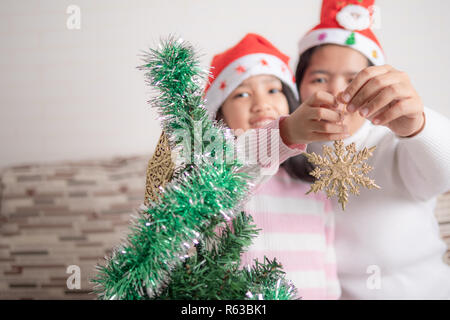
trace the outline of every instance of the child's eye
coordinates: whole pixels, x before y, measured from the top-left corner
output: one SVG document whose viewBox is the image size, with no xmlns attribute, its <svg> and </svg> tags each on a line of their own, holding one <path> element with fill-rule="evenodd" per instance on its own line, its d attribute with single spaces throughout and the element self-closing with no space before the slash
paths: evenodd
<svg viewBox="0 0 450 320">
<path fill-rule="evenodd" d="M 350 84 L 353 80 L 353 78 L 349 79 L 348 80 L 348 84 Z"/>
<path fill-rule="evenodd" d="M 235 98 L 248 97 L 249 95 L 250 94 L 246 92 L 242 92 L 237 94 L 233 97 Z"/>
<path fill-rule="evenodd" d="M 326 79 L 324 78 L 317 78 L 313 80 L 312 83 L 325 83 L 326 81 Z"/>
<path fill-rule="evenodd" d="M 274 94 L 275 93 L 279 93 L 281 90 L 277 88 L 273 88 L 269 90 L 269 93 Z"/>
</svg>

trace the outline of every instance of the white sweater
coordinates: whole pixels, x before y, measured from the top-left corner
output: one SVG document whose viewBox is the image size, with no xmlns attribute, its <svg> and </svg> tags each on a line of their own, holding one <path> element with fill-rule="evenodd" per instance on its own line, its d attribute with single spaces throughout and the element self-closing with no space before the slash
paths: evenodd
<svg viewBox="0 0 450 320">
<path fill-rule="evenodd" d="M 443 262 L 443 255 L 446 250 L 446 244 L 440 238 L 438 224 L 434 215 L 436 197 L 450 189 L 450 120 L 426 107 L 426 125 L 422 132 L 411 138 L 399 138 L 386 127 L 373 125 L 368 121 L 352 136 L 344 141 L 346 145 L 355 141 L 358 150 L 376 145 L 373 157 L 366 161 L 375 168 L 369 174 L 382 189 L 368 190 L 361 186 L 359 196 L 350 195 L 346 210 L 342 211 L 335 198 L 333 204 L 336 214 L 336 230 L 335 239 L 338 273 L 342 288 L 342 299 L 450 299 L 450 267 Z M 322 154 L 322 143 L 311 143 L 306 151 Z"/>
</svg>

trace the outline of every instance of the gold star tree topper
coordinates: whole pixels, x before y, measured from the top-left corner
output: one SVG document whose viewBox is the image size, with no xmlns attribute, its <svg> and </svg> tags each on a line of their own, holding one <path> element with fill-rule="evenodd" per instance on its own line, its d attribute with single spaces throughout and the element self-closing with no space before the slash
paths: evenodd
<svg viewBox="0 0 450 320">
<path fill-rule="evenodd" d="M 317 179 L 311 186 L 309 191 L 305 194 L 309 194 L 311 191 L 315 193 L 325 189 L 328 198 L 338 195 L 338 201 L 344 211 L 348 200 L 348 191 L 355 195 L 359 195 L 359 189 L 358 185 L 371 189 L 375 188 L 380 189 L 373 180 L 365 176 L 373 168 L 363 161 L 371 157 L 376 146 L 357 152 L 354 142 L 344 147 L 343 140 L 338 140 L 334 142 L 334 151 L 331 147 L 324 145 L 323 150 L 324 157 L 313 153 L 305 153 L 308 161 L 316 166 L 314 170 L 309 173 Z"/>
</svg>

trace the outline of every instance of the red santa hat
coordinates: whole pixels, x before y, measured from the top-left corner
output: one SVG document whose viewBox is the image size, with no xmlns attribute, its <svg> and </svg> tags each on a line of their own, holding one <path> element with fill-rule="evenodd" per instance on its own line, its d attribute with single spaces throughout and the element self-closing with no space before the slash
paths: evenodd
<svg viewBox="0 0 450 320">
<path fill-rule="evenodd" d="M 289 57 L 281 52 L 266 39 L 260 35 L 249 33 L 237 44 L 224 52 L 214 56 L 211 64 L 209 80 L 205 90 L 206 106 L 211 119 L 215 119 L 216 113 L 220 107 L 233 90 L 237 88 L 243 81 L 252 76 L 264 74 L 277 76 L 291 91 L 294 97 L 298 100 L 298 94 L 296 89 L 294 76 L 288 65 Z"/>
<path fill-rule="evenodd" d="M 323 44 L 336 44 L 350 47 L 360 52 L 370 60 L 375 65 L 381 65 L 385 64 L 385 55 L 379 42 L 371 29 L 373 20 L 374 4 L 374 0 L 323 0 L 322 5 L 320 23 L 306 34 L 299 42 L 299 51 L 300 55 L 308 49 L 315 46 Z"/>
</svg>

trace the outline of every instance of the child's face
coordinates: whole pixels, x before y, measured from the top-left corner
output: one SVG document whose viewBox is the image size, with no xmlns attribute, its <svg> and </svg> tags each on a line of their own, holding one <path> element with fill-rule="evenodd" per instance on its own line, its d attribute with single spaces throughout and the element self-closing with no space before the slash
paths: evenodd
<svg viewBox="0 0 450 320">
<path fill-rule="evenodd" d="M 270 75 L 257 75 L 249 78 L 242 82 L 226 99 L 221 108 L 222 115 L 224 120 L 231 129 L 241 129 L 245 131 L 251 128 L 257 128 L 261 127 L 272 120 L 277 119 L 280 115 L 289 115 L 289 109 L 288 102 L 282 90 L 282 83 L 277 77 Z"/>
<path fill-rule="evenodd" d="M 330 93 L 335 96 L 339 93 L 345 90 L 357 73 L 368 66 L 368 62 L 367 58 L 357 51 L 348 47 L 333 45 L 326 45 L 316 50 L 312 56 L 309 65 L 306 70 L 300 86 L 300 93 L 301 101 L 305 101 L 310 96 L 317 91 L 325 91 Z M 364 118 L 357 112 L 352 113 L 348 113 L 344 105 L 340 105 L 340 109 L 343 113 L 344 117 L 344 124 L 348 126 L 351 135 L 360 128 L 364 122 Z"/>
</svg>

